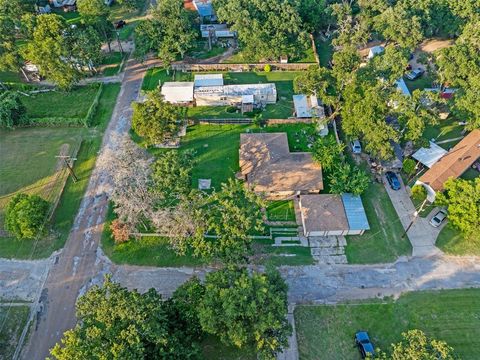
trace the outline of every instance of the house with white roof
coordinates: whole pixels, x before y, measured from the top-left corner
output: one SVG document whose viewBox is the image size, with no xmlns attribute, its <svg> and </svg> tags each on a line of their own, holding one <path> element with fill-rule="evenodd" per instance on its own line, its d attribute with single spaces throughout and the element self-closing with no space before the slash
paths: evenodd
<svg viewBox="0 0 480 360">
<path fill-rule="evenodd" d="M 164 97 L 165 101 L 173 104 L 184 105 L 188 105 L 193 103 L 194 97 L 194 82 L 165 82 L 161 89 L 161 93 Z"/>
</svg>

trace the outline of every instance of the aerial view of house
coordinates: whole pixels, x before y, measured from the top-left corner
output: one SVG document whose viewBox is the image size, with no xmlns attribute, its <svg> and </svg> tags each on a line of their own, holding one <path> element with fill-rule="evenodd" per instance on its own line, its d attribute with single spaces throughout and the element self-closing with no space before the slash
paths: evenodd
<svg viewBox="0 0 480 360">
<path fill-rule="evenodd" d="M 0 359 L 27 360 L 163 359 L 216 360 L 404 360 L 476 360 L 480 358 L 480 2 L 476 0 L 325 1 L 321 0 L 3 0 L 0 10 Z"/>
</svg>

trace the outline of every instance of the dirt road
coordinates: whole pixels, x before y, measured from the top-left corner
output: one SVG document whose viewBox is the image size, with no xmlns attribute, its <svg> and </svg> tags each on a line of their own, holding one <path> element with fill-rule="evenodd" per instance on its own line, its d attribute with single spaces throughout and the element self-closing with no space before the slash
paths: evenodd
<svg viewBox="0 0 480 360">
<path fill-rule="evenodd" d="M 97 261 L 97 249 L 108 203 L 105 196 L 104 192 L 108 183 L 108 174 L 97 164 L 91 178 L 85 195 L 83 199 L 72 230 L 64 248 L 52 267 L 42 292 L 41 302 L 38 308 L 40 314 L 36 328 L 32 331 L 29 342 L 24 349 L 23 358 L 30 360 L 45 359 L 49 354 L 49 350 L 55 343 L 59 341 L 64 331 L 71 328 L 75 325 L 75 303 L 79 292 L 89 279 L 98 273 L 102 264 Z M 137 96 L 142 82 L 143 76 L 148 64 L 139 64 L 131 58 L 127 64 L 120 93 L 109 125 L 105 133 L 102 145 L 102 151 L 107 147 L 115 147 L 114 140 L 118 138 L 114 134 L 126 134 L 130 128 L 131 110 L 130 104 Z"/>
</svg>

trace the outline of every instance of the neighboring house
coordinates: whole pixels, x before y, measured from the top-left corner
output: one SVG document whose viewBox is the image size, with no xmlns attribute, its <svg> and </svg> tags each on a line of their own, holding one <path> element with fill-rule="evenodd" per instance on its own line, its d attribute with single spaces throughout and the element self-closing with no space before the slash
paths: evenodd
<svg viewBox="0 0 480 360">
<path fill-rule="evenodd" d="M 72 8 L 76 6 L 76 0 L 52 0 L 51 3 L 53 6 L 58 8 L 59 7 Z"/>
<path fill-rule="evenodd" d="M 318 194 L 316 195 L 301 195 L 299 202 L 302 223 L 305 236 L 318 236 L 351 235 L 361 235 L 366 230 L 370 229 L 367 217 L 360 197 L 349 194 L 336 195 L 334 194 Z"/>
<path fill-rule="evenodd" d="M 372 59 L 375 56 L 384 53 L 385 49 L 383 46 L 375 46 L 371 48 L 370 48 L 369 52 L 367 56 L 368 59 Z"/>
<path fill-rule="evenodd" d="M 215 86 L 205 86 L 195 87 L 194 94 L 197 106 L 225 106 L 229 105 L 236 106 L 241 105 L 245 96 L 250 96 L 249 99 L 253 96 L 254 105 L 259 105 L 272 104 L 276 103 L 277 97 L 276 87 L 274 83 L 262 83 L 258 84 L 244 84 Z"/>
<path fill-rule="evenodd" d="M 480 158 L 480 129 L 474 129 L 447 153 L 432 165 L 429 170 L 418 179 L 416 183 L 424 186 L 427 191 L 427 199 L 432 202 L 434 201 L 436 192 L 443 190 L 444 183 L 451 178 L 455 179 L 462 175 L 468 168 Z"/>
<path fill-rule="evenodd" d="M 165 101 L 173 104 L 184 105 L 188 105 L 193 103 L 194 99 L 194 82 L 165 82 L 161 89 L 161 93 L 164 97 Z"/>
<path fill-rule="evenodd" d="M 212 1 L 213 0 L 193 0 L 193 4 L 199 15 L 202 20 L 216 21 L 216 16 L 213 8 Z"/>
<path fill-rule="evenodd" d="M 318 119 L 318 126 L 321 137 L 328 135 L 328 126 L 324 123 L 325 117 L 325 113 L 323 105 L 319 103 L 317 97 L 313 95 L 309 96 L 302 94 L 297 95 L 293 95 L 293 99 L 295 112 L 295 117 L 302 119 Z"/>
<path fill-rule="evenodd" d="M 323 189 L 323 179 L 321 166 L 314 162 L 310 153 L 296 152 L 290 152 L 286 133 L 245 133 L 240 135 L 240 149 L 239 153 L 241 176 L 255 192 L 263 194 L 268 198 L 285 199 L 294 195 L 318 193 Z"/>
<path fill-rule="evenodd" d="M 202 24 L 201 26 L 200 24 L 200 29 L 202 38 L 208 38 L 211 36 L 217 38 L 232 38 L 236 36 L 236 32 L 232 31 L 231 32 L 226 24 Z"/>
</svg>

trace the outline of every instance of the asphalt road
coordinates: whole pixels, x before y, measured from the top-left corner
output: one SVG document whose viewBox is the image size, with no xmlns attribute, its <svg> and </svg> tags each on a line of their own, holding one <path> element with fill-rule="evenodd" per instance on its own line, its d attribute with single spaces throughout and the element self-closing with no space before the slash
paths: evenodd
<svg viewBox="0 0 480 360">
<path fill-rule="evenodd" d="M 22 358 L 30 360 L 44 360 L 49 354 L 49 350 L 61 339 L 63 332 L 75 326 L 75 305 L 79 292 L 89 280 L 99 272 L 102 264 L 97 261 L 97 250 L 108 203 L 104 191 L 108 185 L 108 175 L 98 162 L 92 175 L 73 228 L 62 252 L 51 269 L 42 291 L 41 301 L 38 308 L 39 314 L 36 325 L 31 334 L 29 343 L 25 346 Z M 127 63 L 119 96 L 109 125 L 104 135 L 101 152 L 108 147 L 115 147 L 116 134 L 126 134 L 130 128 L 130 122 L 132 113 L 131 102 L 137 98 L 145 71 L 149 64 L 140 64 L 131 58 Z"/>
</svg>

